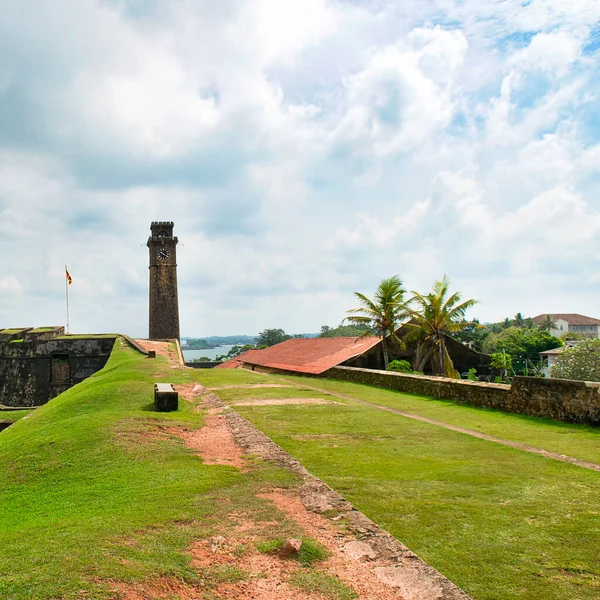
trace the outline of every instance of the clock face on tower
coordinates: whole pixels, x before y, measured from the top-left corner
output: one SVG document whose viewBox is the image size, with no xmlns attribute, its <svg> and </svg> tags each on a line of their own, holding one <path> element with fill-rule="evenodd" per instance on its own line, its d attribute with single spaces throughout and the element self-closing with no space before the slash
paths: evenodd
<svg viewBox="0 0 600 600">
<path fill-rule="evenodd" d="M 158 258 L 164 260 L 168 259 L 169 255 L 169 251 L 165 248 L 160 248 L 159 250 L 158 248 L 157 254 Z"/>
</svg>

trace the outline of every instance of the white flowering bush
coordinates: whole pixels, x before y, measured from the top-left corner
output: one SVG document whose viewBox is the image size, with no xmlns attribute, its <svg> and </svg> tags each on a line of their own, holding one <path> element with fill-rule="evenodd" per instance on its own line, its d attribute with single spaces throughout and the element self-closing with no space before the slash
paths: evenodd
<svg viewBox="0 0 600 600">
<path fill-rule="evenodd" d="M 551 368 L 551 374 L 553 378 L 557 378 L 600 382 L 600 339 L 590 339 L 579 344 L 572 348 L 566 348 L 558 355 L 556 364 Z"/>
</svg>

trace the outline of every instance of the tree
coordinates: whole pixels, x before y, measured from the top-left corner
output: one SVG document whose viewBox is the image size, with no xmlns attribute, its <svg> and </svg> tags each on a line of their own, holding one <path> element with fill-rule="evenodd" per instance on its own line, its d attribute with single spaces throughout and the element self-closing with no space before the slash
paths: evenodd
<svg viewBox="0 0 600 600">
<path fill-rule="evenodd" d="M 525 325 L 525 319 L 520 311 L 514 316 L 513 323 L 515 327 L 523 328 Z"/>
<path fill-rule="evenodd" d="M 350 316 L 343 320 L 358 326 L 368 326 L 359 337 L 363 337 L 374 334 L 380 336 L 384 366 L 387 370 L 389 362 L 388 353 L 388 337 L 402 347 L 402 341 L 397 337 L 396 332 L 401 320 L 405 318 L 409 311 L 408 303 L 404 301 L 404 295 L 406 291 L 402 288 L 402 283 L 398 276 L 394 275 L 381 281 L 376 290 L 373 300 L 358 292 L 354 293 L 360 304 L 359 308 L 349 309 Z"/>
<path fill-rule="evenodd" d="M 321 326 L 321 332 L 318 337 L 324 338 L 343 337 L 354 337 L 358 338 L 366 333 L 373 333 L 368 325 L 364 325 L 357 324 L 353 325 L 341 325 L 335 328 L 332 328 L 328 326 Z"/>
<path fill-rule="evenodd" d="M 472 349 L 478 352 L 483 352 L 483 345 L 487 337 L 491 334 L 491 330 L 489 327 L 481 325 L 479 319 L 473 319 L 471 322 L 467 323 L 463 329 L 452 333 L 450 337 L 468 346 Z"/>
<path fill-rule="evenodd" d="M 500 352 L 491 354 L 490 359 L 490 367 L 500 369 L 502 372 L 502 379 L 507 379 L 509 369 L 512 369 L 512 359 L 511 355 L 504 352 Z"/>
<path fill-rule="evenodd" d="M 584 341 L 571 348 L 566 348 L 557 356 L 556 363 L 551 370 L 551 377 L 556 378 L 600 382 L 600 339 L 595 338 Z"/>
<path fill-rule="evenodd" d="M 423 371 L 425 366 L 430 362 L 434 373 L 440 375 L 448 377 L 459 378 L 446 347 L 445 336 L 458 332 L 466 328 L 470 323 L 465 320 L 466 311 L 478 302 L 472 299 L 461 302 L 460 293 L 456 292 L 449 296 L 450 281 L 445 274 L 443 279 L 434 283 L 432 292 L 425 296 L 413 291 L 412 303 L 416 304 L 416 308 L 410 311 L 411 320 L 407 325 L 410 330 L 408 337 L 418 340 L 417 350 L 415 360 L 415 371 Z"/>
<path fill-rule="evenodd" d="M 269 347 L 280 343 L 291 338 L 283 329 L 265 329 L 264 331 L 260 332 L 258 336 L 255 341 L 256 346 L 261 346 L 261 345 Z"/>
<path fill-rule="evenodd" d="M 227 354 L 217 356 L 216 359 L 218 361 L 225 361 L 230 360 L 249 350 L 257 349 L 255 345 L 251 344 L 247 344 L 245 345 L 235 345 L 231 348 Z"/>
<path fill-rule="evenodd" d="M 543 321 L 538 324 L 538 329 L 546 332 L 550 332 L 556 327 L 556 323 L 550 314 L 545 314 L 543 320 Z"/>
<path fill-rule="evenodd" d="M 537 329 L 524 329 L 516 327 L 511 327 L 497 334 L 493 333 L 487 337 L 483 345 L 483 351 L 488 354 L 504 350 L 513 356 L 518 355 L 526 355 L 530 358 L 536 357 L 541 352 L 562 346 L 562 342 L 548 332 Z"/>
<path fill-rule="evenodd" d="M 214 359 L 209 358 L 211 357 L 203 356 L 199 356 L 201 357 L 194 358 L 189 361 L 190 362 L 194 363 L 205 362 L 212 362 Z M 218 358 L 215 360 L 220 360 L 220 358 Z"/>
</svg>

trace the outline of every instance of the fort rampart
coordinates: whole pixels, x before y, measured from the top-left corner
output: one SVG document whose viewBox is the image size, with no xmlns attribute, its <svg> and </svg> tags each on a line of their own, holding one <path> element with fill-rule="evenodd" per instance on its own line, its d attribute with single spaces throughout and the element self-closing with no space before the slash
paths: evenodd
<svg viewBox="0 0 600 600">
<path fill-rule="evenodd" d="M 64 336 L 63 328 L 40 328 L 42 329 L 0 330 L 0 404 L 17 407 L 42 405 L 65 390 L 82 381 L 104 367 L 112 351 L 116 336 Z"/>
</svg>

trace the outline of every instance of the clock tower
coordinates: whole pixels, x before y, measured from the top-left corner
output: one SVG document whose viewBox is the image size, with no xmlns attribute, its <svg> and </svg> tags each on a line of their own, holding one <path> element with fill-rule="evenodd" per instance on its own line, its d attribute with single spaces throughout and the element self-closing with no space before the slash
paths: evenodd
<svg viewBox="0 0 600 600">
<path fill-rule="evenodd" d="M 174 222 L 151 222 L 151 235 L 148 239 L 150 280 L 149 289 L 149 340 L 155 340 L 176 339 L 180 338 L 178 303 L 176 249 L 178 238 L 173 236 Z"/>
</svg>

